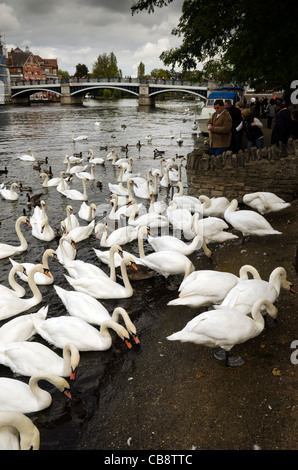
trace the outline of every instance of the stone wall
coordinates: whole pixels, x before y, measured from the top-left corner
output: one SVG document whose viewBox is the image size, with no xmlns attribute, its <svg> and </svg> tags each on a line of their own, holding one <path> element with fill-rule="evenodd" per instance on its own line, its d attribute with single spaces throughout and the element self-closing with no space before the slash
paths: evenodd
<svg viewBox="0 0 298 470">
<path fill-rule="evenodd" d="M 207 146 L 196 149 L 187 155 L 187 170 L 188 195 L 198 196 L 204 194 L 210 197 L 224 196 L 230 199 L 236 198 L 241 201 L 244 194 L 257 191 L 268 191 L 274 193 L 288 202 L 298 199 L 298 142 L 297 140 L 286 146 L 265 148 L 261 150 L 252 147 L 251 151 L 246 150 L 233 154 L 229 151 L 217 157 L 209 154 Z"/>
</svg>

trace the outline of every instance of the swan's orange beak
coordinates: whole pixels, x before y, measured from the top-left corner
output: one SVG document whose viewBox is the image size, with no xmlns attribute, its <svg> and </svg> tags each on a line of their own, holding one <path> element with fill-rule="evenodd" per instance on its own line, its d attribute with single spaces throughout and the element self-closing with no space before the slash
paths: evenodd
<svg viewBox="0 0 298 470">
<path fill-rule="evenodd" d="M 132 335 L 136 344 L 140 344 L 140 341 L 137 335 L 133 334 Z"/>
<path fill-rule="evenodd" d="M 69 399 L 67 400 L 71 400 L 72 399 L 70 391 L 68 389 L 64 389 L 63 394 Z"/>
<path fill-rule="evenodd" d="M 52 277 L 51 274 L 49 270 L 45 268 L 44 270 L 44 274 L 50 278 Z"/>
<path fill-rule="evenodd" d="M 293 285 L 291 285 L 290 288 L 290 292 L 294 294 L 296 294 L 295 290 L 294 289 Z"/>
<path fill-rule="evenodd" d="M 131 265 L 133 269 L 138 270 L 136 263 L 132 262 Z"/>
<path fill-rule="evenodd" d="M 76 375 L 77 369 L 72 369 L 71 367 L 70 380 L 74 381 L 76 377 Z"/>
<path fill-rule="evenodd" d="M 124 341 L 128 348 L 131 349 L 132 347 L 131 343 L 128 339 L 124 339 Z"/>
</svg>

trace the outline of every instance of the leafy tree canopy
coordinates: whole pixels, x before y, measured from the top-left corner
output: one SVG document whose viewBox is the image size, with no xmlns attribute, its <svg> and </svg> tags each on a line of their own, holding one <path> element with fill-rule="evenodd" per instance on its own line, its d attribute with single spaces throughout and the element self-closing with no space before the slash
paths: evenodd
<svg viewBox="0 0 298 470">
<path fill-rule="evenodd" d="M 76 69 L 75 76 L 79 78 L 87 77 L 89 72 L 88 69 L 88 67 L 84 64 L 82 64 L 80 63 L 76 65 Z"/>
<path fill-rule="evenodd" d="M 184 0 L 182 7 L 182 14 L 176 27 L 172 30 L 172 34 L 181 38 L 181 46 L 163 52 L 160 57 L 165 65 L 178 66 L 185 70 L 189 70 L 197 67 L 199 62 L 204 63 L 211 60 L 223 63 L 233 71 L 232 76 L 237 83 L 248 83 L 257 89 L 280 88 L 288 89 L 293 80 L 298 80 L 297 33 L 296 35 L 298 4 L 297 0 L 248 0 Z M 137 0 L 131 7 L 132 15 L 146 9 L 148 13 L 154 13 L 155 9 L 169 5 L 175 0 Z"/>
<path fill-rule="evenodd" d="M 121 72 L 118 68 L 117 63 L 117 59 L 114 53 L 112 51 L 110 54 L 104 53 L 98 56 L 97 60 L 94 62 L 92 71 L 92 75 L 95 77 L 108 77 L 112 78 L 121 76 Z"/>
</svg>

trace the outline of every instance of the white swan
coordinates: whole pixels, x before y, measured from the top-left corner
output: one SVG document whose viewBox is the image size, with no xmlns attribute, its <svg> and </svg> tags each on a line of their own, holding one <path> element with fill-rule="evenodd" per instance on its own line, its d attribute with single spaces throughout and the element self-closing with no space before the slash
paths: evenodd
<svg viewBox="0 0 298 470">
<path fill-rule="evenodd" d="M 168 235 L 164 235 L 155 237 L 148 235 L 148 241 L 152 248 L 157 252 L 168 250 L 178 252 L 183 254 L 187 256 L 193 253 L 193 252 L 202 248 L 206 256 L 210 257 L 212 253 L 208 248 L 204 239 L 200 235 L 196 235 L 191 242 L 187 244 L 182 240 L 174 236 Z"/>
<path fill-rule="evenodd" d="M 95 225 L 95 220 L 93 219 L 88 225 L 84 226 L 78 226 L 74 228 L 69 231 L 68 232 L 66 226 L 65 221 L 61 221 L 61 226 L 64 234 L 68 235 L 75 243 L 85 240 L 90 237 L 93 232 Z"/>
<path fill-rule="evenodd" d="M 128 347 L 132 347 L 129 341 L 129 334 L 125 328 L 114 321 L 110 320 L 107 320 L 102 323 L 99 330 L 79 317 L 69 316 L 60 316 L 58 317 L 53 317 L 43 321 L 38 320 L 34 320 L 36 330 L 41 337 L 49 343 L 62 350 L 67 343 L 71 343 L 75 345 L 79 351 L 101 351 L 109 349 L 112 344 L 112 338 L 109 329 L 114 330 L 121 339 L 124 340 Z"/>
<path fill-rule="evenodd" d="M 179 288 L 179 297 L 168 302 L 168 305 L 187 305 L 194 308 L 211 305 L 218 304 L 223 301 L 223 300 L 231 289 L 240 281 L 248 278 L 248 274 L 250 274 L 256 279 L 262 279 L 257 271 L 253 266 L 245 265 L 240 268 L 239 277 L 229 272 L 224 272 L 212 270 L 197 270 L 190 274 L 181 284 Z"/>
<path fill-rule="evenodd" d="M 30 152 L 30 155 L 25 154 L 17 157 L 19 158 L 19 159 L 23 161 L 36 161 L 36 159 L 33 152 L 31 148 L 30 149 L 29 147 L 28 152 Z"/>
<path fill-rule="evenodd" d="M 80 135 L 76 137 L 75 136 L 75 132 L 73 129 L 72 134 L 73 135 L 72 139 L 75 143 L 77 141 L 88 140 L 88 136 L 86 135 Z"/>
<path fill-rule="evenodd" d="M 60 184 L 61 180 L 61 178 L 59 177 L 52 178 L 50 179 L 48 174 L 46 173 L 41 173 L 40 175 L 40 179 L 44 178 L 44 180 L 42 184 L 42 186 L 47 188 L 50 187 L 56 187 Z"/>
<path fill-rule="evenodd" d="M 28 384 L 16 379 L 0 377 L 0 411 L 18 411 L 22 413 L 30 413 L 39 411 L 48 408 L 52 402 L 52 395 L 47 391 L 40 388 L 38 382 L 42 380 L 45 380 L 49 382 L 70 399 L 71 395 L 69 389 L 69 384 L 64 378 L 51 374 L 44 373 L 37 375 L 31 377 Z"/>
<path fill-rule="evenodd" d="M 179 136 L 176 141 L 178 144 L 178 145 L 182 145 L 183 141 L 182 135 L 182 131 L 180 130 Z"/>
<path fill-rule="evenodd" d="M 36 333 L 35 328 L 33 324 L 32 318 L 37 317 L 44 319 L 46 318 L 48 311 L 48 306 L 42 307 L 35 313 L 20 315 L 6 322 L 1 326 L 0 331 L 0 344 L 5 343 L 20 341 L 26 341 L 31 339 Z"/>
<path fill-rule="evenodd" d="M 220 243 L 231 240 L 237 239 L 238 237 L 237 235 L 226 231 L 225 230 L 229 228 L 228 224 L 222 219 L 218 217 L 214 217 L 210 216 L 209 217 L 199 218 L 199 214 L 196 212 L 193 216 L 193 224 L 194 234 L 199 234 L 204 237 L 207 244 L 214 243 Z"/>
<path fill-rule="evenodd" d="M 86 178 L 87 179 L 90 181 L 94 181 L 95 180 L 95 176 L 94 171 L 95 166 L 92 162 L 90 172 L 84 171 L 80 171 L 75 173 L 76 177 L 80 179 Z"/>
<path fill-rule="evenodd" d="M 50 276 L 51 276 L 49 270 L 42 265 L 38 264 L 33 267 L 28 275 L 28 283 L 33 295 L 32 297 L 27 299 L 15 297 L 16 298 L 10 297 L 0 297 L 0 320 L 6 319 L 21 313 L 27 310 L 40 303 L 42 299 L 42 295 L 34 280 L 34 274 L 37 272 L 42 272 Z"/>
<path fill-rule="evenodd" d="M 282 267 L 276 267 L 271 273 L 268 281 L 260 279 L 253 279 L 243 280 L 239 282 L 231 289 L 222 302 L 217 308 L 227 307 L 232 308 L 245 314 L 250 315 L 254 302 L 260 298 L 265 298 L 274 303 L 278 298 L 281 288 L 282 288 L 288 291 L 293 291 L 293 286 L 287 279 L 287 275 L 286 270 Z"/>
<path fill-rule="evenodd" d="M 43 220 L 48 220 L 48 216 L 46 212 L 46 205 L 44 200 L 41 200 L 40 203 L 40 208 L 39 206 L 35 206 L 34 209 L 32 216 L 30 218 L 30 222 L 32 226 L 37 224 L 41 222 Z"/>
<path fill-rule="evenodd" d="M 63 191 L 71 189 L 70 188 L 70 187 L 66 180 L 63 170 L 62 172 L 61 170 L 60 175 L 60 182 L 56 188 L 58 192 L 63 193 Z"/>
<path fill-rule="evenodd" d="M 22 413 L 14 411 L 2 411 L 0 414 L 0 450 L 39 450 L 40 446 L 40 433 L 38 429 L 28 417 Z"/>
<path fill-rule="evenodd" d="M 81 162 L 85 159 L 81 156 L 83 154 L 81 153 L 80 152 L 79 156 L 73 155 L 70 156 L 66 154 L 65 159 L 64 158 L 63 163 L 68 164 L 69 161 L 72 164 L 79 163 L 83 163 Z"/>
<path fill-rule="evenodd" d="M 87 153 L 91 155 L 88 161 L 94 164 L 99 164 L 103 165 L 105 163 L 105 159 L 103 158 L 97 157 L 99 158 L 94 158 L 93 151 L 94 150 L 90 149 L 87 151 L 89 152 Z"/>
<path fill-rule="evenodd" d="M 28 246 L 28 243 L 21 231 L 20 227 L 22 223 L 26 223 L 30 228 L 31 226 L 30 222 L 27 216 L 22 216 L 17 219 L 17 220 L 15 224 L 15 229 L 20 242 L 20 246 L 15 246 L 3 243 L 0 243 L 0 259 L 1 259 L 15 255 L 23 252 L 27 250 Z"/>
<path fill-rule="evenodd" d="M 10 368 L 13 373 L 30 377 L 34 375 L 41 374 L 46 371 L 48 373 L 63 377 L 68 377 L 74 381 L 80 360 L 80 356 L 76 346 L 70 343 L 65 345 L 63 349 L 63 358 L 46 346 L 38 342 L 32 341 L 18 341 L 0 345 L 0 364 Z"/>
<path fill-rule="evenodd" d="M 75 200 L 87 201 L 88 199 L 86 184 L 86 178 L 84 178 L 82 179 L 83 185 L 83 193 L 75 189 L 67 189 L 60 192 L 66 197 L 70 199 Z"/>
<path fill-rule="evenodd" d="M 172 225 L 173 231 L 177 231 L 182 232 L 186 239 L 192 239 L 195 235 L 193 231 L 193 216 L 190 210 L 186 208 L 178 208 L 177 204 L 175 200 L 170 202 L 166 211 L 167 217 L 171 225 Z"/>
<path fill-rule="evenodd" d="M 38 285 L 49 285 L 53 283 L 54 279 L 52 275 L 50 277 L 44 273 L 36 272 L 34 276 L 34 282 Z M 43 254 L 41 263 L 45 268 L 49 269 L 49 258 L 52 257 L 58 261 L 59 261 L 57 255 L 56 251 L 52 249 L 47 249 Z M 25 282 L 28 282 L 28 276 L 31 270 L 35 265 L 34 263 L 25 262 L 23 265 L 26 271 L 26 275 L 21 271 L 17 271 L 17 275 Z M 18 263 L 11 258 L 10 259 L 10 263 L 14 266 Z"/>
<path fill-rule="evenodd" d="M 74 260 L 76 257 L 77 250 L 76 249 L 75 244 L 71 238 L 67 235 L 60 238 L 59 244 L 56 250 L 57 258 L 58 256 L 58 261 L 63 265 L 69 261 L 70 260 Z"/>
<path fill-rule="evenodd" d="M 75 279 L 86 278 L 109 278 L 114 281 L 116 281 L 116 273 L 114 259 L 114 257 L 117 253 L 123 260 L 122 248 L 118 245 L 113 245 L 109 251 L 109 257 L 110 273 L 109 275 L 100 268 L 94 264 L 85 262 L 86 261 L 76 259 L 74 260 L 70 260 L 66 259 L 64 265 L 70 276 Z"/>
<path fill-rule="evenodd" d="M 14 265 L 13 266 L 10 270 L 9 272 L 8 281 L 11 287 L 11 289 L 8 287 L 1 284 L 0 287 L 0 295 L 4 297 L 24 297 L 26 294 L 26 290 L 16 281 L 15 276 L 17 272 L 21 272 L 24 276 L 25 277 L 27 277 L 27 273 L 26 268 L 22 265 L 14 261 L 13 260 Z"/>
<path fill-rule="evenodd" d="M 263 316 L 260 312 L 261 308 L 265 307 L 268 313 L 272 318 L 276 318 L 277 310 L 268 300 L 262 298 L 254 303 L 252 311 L 252 318 L 231 309 L 211 310 L 198 315 L 188 322 L 182 330 L 167 337 L 168 340 L 173 341 L 190 342 L 212 348 L 221 348 L 225 354 L 226 364 L 232 366 L 242 365 L 245 362 L 240 358 L 233 358 L 228 355 L 234 345 L 243 343 L 259 335 L 264 330 L 264 320 Z"/>
<path fill-rule="evenodd" d="M 122 182 L 117 183 L 119 184 L 110 183 L 109 181 L 108 185 L 110 192 L 111 192 L 118 195 L 119 196 L 129 196 L 129 189 L 124 187 Z"/>
<path fill-rule="evenodd" d="M 131 266 L 136 268 L 134 261 L 132 257 L 125 257 L 121 263 L 121 273 L 124 285 L 120 284 L 108 277 L 92 278 L 87 277 L 83 278 L 75 279 L 65 275 L 65 277 L 71 286 L 77 291 L 86 293 L 97 299 L 113 299 L 128 298 L 133 295 L 133 289 L 130 283 L 127 273 L 127 266 Z"/>
<path fill-rule="evenodd" d="M 166 278 L 171 275 L 176 274 L 184 274 L 185 279 L 194 269 L 194 265 L 188 257 L 181 253 L 170 251 L 166 251 L 156 252 L 149 254 L 145 256 L 143 241 L 142 235 L 149 232 L 147 227 L 140 227 L 139 229 L 140 243 L 139 248 L 140 254 L 140 258 L 143 264 L 153 270 L 158 272 Z"/>
<path fill-rule="evenodd" d="M 203 209 L 202 206 L 202 202 L 197 198 L 193 196 L 185 195 L 184 194 L 184 190 L 183 185 L 181 181 L 178 181 L 177 185 L 179 189 L 179 191 L 173 195 L 173 199 L 176 203 L 179 209 L 180 208 L 188 209 L 192 212 L 198 212 L 202 213 Z"/>
<path fill-rule="evenodd" d="M 67 216 L 64 220 L 67 233 L 76 227 L 79 227 L 80 225 L 80 224 L 71 205 L 67 205 L 66 210 Z"/>
<path fill-rule="evenodd" d="M 169 222 L 168 217 L 154 212 L 148 212 L 139 216 L 139 217 L 135 218 L 136 213 L 138 209 L 137 203 L 134 198 L 128 202 L 129 206 L 131 204 L 132 211 L 129 216 L 128 220 L 128 224 L 135 227 L 145 226 L 149 226 L 150 228 L 167 227 L 169 226 Z"/>
<path fill-rule="evenodd" d="M 66 173 L 70 175 L 75 175 L 76 173 L 85 171 L 87 169 L 88 165 L 75 165 L 71 167 L 71 163 L 69 157 L 67 158 L 68 162 L 67 168 L 65 172 Z"/>
<path fill-rule="evenodd" d="M 132 213 L 135 214 L 140 210 L 143 205 L 142 203 L 137 204 L 137 202 L 134 198 L 128 201 L 126 205 L 121 205 L 123 206 L 118 207 L 118 200 L 119 198 L 117 194 L 112 194 L 109 199 L 110 203 L 112 204 L 112 208 L 109 214 L 107 215 L 108 219 L 112 220 L 116 220 L 120 221 L 122 217 L 129 217 Z"/>
<path fill-rule="evenodd" d="M 95 218 L 96 214 L 96 210 L 97 208 L 95 203 L 91 203 L 89 206 L 85 201 L 83 201 L 78 212 L 78 216 L 82 219 L 88 222 L 90 222 Z"/>
<path fill-rule="evenodd" d="M 56 237 L 56 233 L 52 227 L 50 226 L 49 221 L 48 219 L 44 219 L 35 223 L 31 222 L 32 230 L 32 236 L 40 240 L 47 242 L 51 241 Z"/>
<path fill-rule="evenodd" d="M 15 182 L 11 184 L 10 189 L 3 187 L 0 188 L 0 194 L 3 198 L 3 199 L 11 201 L 15 201 L 19 199 L 19 197 L 15 190 L 15 189 L 19 189 L 19 185 Z"/>
<path fill-rule="evenodd" d="M 222 217 L 223 219 L 225 210 L 229 207 L 230 203 L 230 201 L 225 197 L 215 197 L 209 198 L 208 196 L 204 195 L 200 195 L 198 199 L 202 202 L 203 216 L 208 217 L 208 216 L 221 217 Z"/>
<path fill-rule="evenodd" d="M 251 235 L 262 236 L 278 234 L 283 233 L 274 229 L 266 219 L 260 214 L 250 210 L 240 210 L 236 211 L 238 206 L 238 202 L 235 198 L 226 210 L 224 214 L 225 220 L 237 230 L 242 232 L 243 236 L 247 236 Z"/>
<path fill-rule="evenodd" d="M 164 214 L 168 206 L 166 202 L 163 200 L 155 200 L 155 196 L 152 191 L 151 193 L 150 191 L 150 203 L 149 207 L 148 212 L 151 212 L 162 215 Z"/>
<path fill-rule="evenodd" d="M 108 236 L 107 228 L 105 224 L 100 223 L 95 226 L 95 235 L 98 240 L 99 236 L 100 238 L 99 233 L 102 228 L 104 230 L 100 239 L 100 245 L 103 247 L 110 247 L 115 244 L 124 245 L 136 239 L 138 235 L 138 227 L 131 226 L 121 227 L 115 230 Z"/>
<path fill-rule="evenodd" d="M 263 215 L 264 214 L 272 212 L 277 212 L 282 210 L 290 206 L 291 204 L 286 202 L 281 198 L 271 192 L 256 192 L 252 193 L 246 194 L 243 197 L 243 202 L 247 205 L 255 209 Z"/>
</svg>

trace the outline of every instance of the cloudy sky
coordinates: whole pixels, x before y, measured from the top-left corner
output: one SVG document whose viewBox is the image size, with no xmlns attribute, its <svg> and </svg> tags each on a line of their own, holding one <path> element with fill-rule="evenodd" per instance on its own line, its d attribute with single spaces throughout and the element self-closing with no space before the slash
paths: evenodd
<svg viewBox="0 0 298 470">
<path fill-rule="evenodd" d="M 165 67 L 159 59 L 160 52 L 179 45 L 180 39 L 171 35 L 172 28 L 177 25 L 181 12 L 183 0 L 175 0 L 170 6 L 158 9 L 152 14 L 142 12 L 132 16 L 130 8 L 134 0 L 7 0 L 1 4 L 0 0 L 0 32 L 3 37 L 7 50 L 17 47 L 24 49 L 28 46 L 32 53 L 39 55 L 44 58 L 57 58 L 59 68 L 73 74 L 78 63 L 85 64 L 91 73 L 93 64 L 100 54 L 113 52 L 117 56 L 118 67 L 122 70 L 123 76 L 127 75 L 136 76 L 137 67 L 141 61 L 145 64 L 145 73 L 149 74 L 152 69 Z"/>
</svg>

